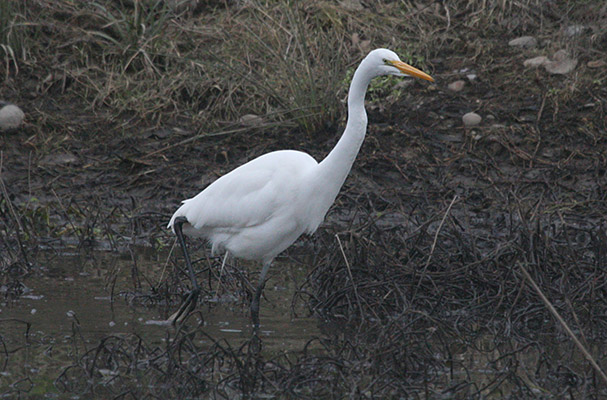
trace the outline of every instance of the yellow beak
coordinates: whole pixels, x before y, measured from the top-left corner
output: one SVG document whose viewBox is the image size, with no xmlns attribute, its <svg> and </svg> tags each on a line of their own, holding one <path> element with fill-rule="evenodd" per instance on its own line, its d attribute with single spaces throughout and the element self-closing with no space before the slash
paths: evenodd
<svg viewBox="0 0 607 400">
<path fill-rule="evenodd" d="M 434 82 L 434 79 L 429 75 L 420 70 L 405 63 L 401 61 L 388 60 L 388 62 L 400 71 L 405 74 L 426 80 Z"/>
</svg>

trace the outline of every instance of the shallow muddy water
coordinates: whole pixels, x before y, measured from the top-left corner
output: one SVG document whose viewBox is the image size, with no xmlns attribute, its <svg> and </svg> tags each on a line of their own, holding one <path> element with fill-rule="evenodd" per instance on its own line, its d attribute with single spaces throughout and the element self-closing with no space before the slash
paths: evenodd
<svg viewBox="0 0 607 400">
<path fill-rule="evenodd" d="M 16 300 L 2 300 L 0 308 L 0 397 L 59 398 L 64 395 L 58 380 L 69 367 L 79 363 L 88 367 L 82 356 L 109 338 L 139 338 L 148 346 L 163 347 L 167 339 L 175 338 L 175 328 L 167 324 L 164 317 L 177 308 L 179 304 L 148 306 L 132 306 L 123 294 L 133 291 L 132 262 L 131 256 L 102 252 L 94 252 L 85 256 L 77 254 L 50 255 L 24 282 L 28 289 Z M 432 398 L 438 394 L 446 398 L 473 382 L 475 387 L 471 392 L 489 399 L 506 397 L 517 389 L 516 381 L 538 395 L 549 393 L 550 388 L 537 383 L 552 379 L 544 365 L 566 361 L 567 368 L 574 368 L 580 375 L 589 369 L 587 363 L 568 341 L 555 341 L 550 338 L 536 343 L 519 344 L 486 336 L 472 338 L 443 336 L 448 342 L 430 341 L 426 345 L 434 349 L 434 378 L 426 383 L 431 392 L 417 395 L 411 398 Z M 268 361 L 285 354 L 301 355 L 305 348 L 317 352 L 321 358 L 333 351 L 329 348 L 309 346 L 312 339 L 327 339 L 329 334 L 347 338 L 346 328 L 337 334 L 313 317 L 293 317 L 291 305 L 295 290 L 305 280 L 306 272 L 303 266 L 278 262 L 272 271 L 261 305 L 261 336 L 263 357 Z M 203 301 L 197 309 L 204 316 L 203 335 L 197 335 L 194 339 L 200 348 L 211 348 L 214 343 L 220 342 L 235 350 L 252 338 L 248 308 L 228 287 L 219 289 L 220 297 Z M 136 254 L 139 276 L 153 281 L 172 272 L 164 269 L 166 256 L 151 255 L 144 251 Z M 574 379 L 577 373 L 566 371 L 553 379 Z M 111 377 L 112 371 L 99 367 L 97 376 L 107 374 Z M 602 354 L 601 344 L 594 346 L 593 354 Z M 504 380 L 507 374 L 515 374 L 516 379 Z M 69 398 L 82 398 L 76 394 Z"/>
<path fill-rule="evenodd" d="M 166 340 L 167 332 L 174 333 L 176 329 L 168 324 L 163 315 L 165 306 L 130 306 L 121 293 L 133 290 L 130 278 L 132 260 L 128 257 L 102 252 L 96 252 L 88 256 L 73 254 L 54 255 L 25 281 L 26 292 L 16 300 L 3 300 L 0 304 L 0 337 L 9 355 L 0 355 L 0 393 L 5 393 L 14 382 L 26 379 L 21 385 L 30 394 L 54 392 L 53 381 L 61 369 L 71 364 L 78 351 L 95 347 L 100 340 L 109 336 L 137 335 L 148 343 L 159 344 Z M 260 333 L 265 353 L 297 351 L 312 338 L 318 335 L 317 320 L 311 317 L 293 317 L 290 310 L 295 286 L 292 275 L 306 276 L 299 267 L 278 263 L 266 286 L 265 297 L 262 301 L 260 315 L 261 322 Z M 236 348 L 250 338 L 252 330 L 247 307 L 235 296 L 228 293 L 217 299 L 208 299 L 196 308 L 203 314 L 205 333 L 216 341 L 223 341 Z M 164 261 L 151 260 L 140 253 L 137 267 L 144 273 L 164 267 Z M 170 306 L 171 312 L 177 309 L 178 303 Z"/>
</svg>

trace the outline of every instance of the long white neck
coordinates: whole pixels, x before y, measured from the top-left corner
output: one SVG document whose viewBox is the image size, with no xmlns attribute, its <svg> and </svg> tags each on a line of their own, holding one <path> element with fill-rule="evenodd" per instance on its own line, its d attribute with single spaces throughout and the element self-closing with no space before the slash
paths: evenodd
<svg viewBox="0 0 607 400">
<path fill-rule="evenodd" d="M 349 90 L 348 97 L 348 115 L 346 127 L 341 137 L 335 147 L 319 165 L 318 173 L 318 177 L 324 184 L 326 189 L 328 185 L 331 189 L 332 197 L 330 201 L 332 203 L 344 182 L 350 170 L 362 144 L 366 133 L 367 123 L 367 117 L 365 109 L 365 96 L 369 83 L 373 77 L 363 61 L 354 74 Z"/>
<path fill-rule="evenodd" d="M 348 174 L 359 151 L 365 136 L 367 125 L 367 117 L 364 104 L 366 90 L 373 76 L 370 66 L 363 61 L 356 71 L 352 80 L 348 95 L 348 117 L 346 127 L 340 139 L 334 148 L 323 161 L 319 163 L 309 176 L 307 189 L 311 192 L 308 203 L 303 206 L 308 208 L 307 218 L 305 222 L 308 234 L 314 232 L 323 220 L 328 210 L 333 203 Z"/>
</svg>

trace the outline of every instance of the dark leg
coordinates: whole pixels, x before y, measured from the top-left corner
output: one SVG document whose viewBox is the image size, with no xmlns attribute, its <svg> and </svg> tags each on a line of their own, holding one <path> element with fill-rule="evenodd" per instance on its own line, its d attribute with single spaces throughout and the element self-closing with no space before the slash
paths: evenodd
<svg viewBox="0 0 607 400">
<path fill-rule="evenodd" d="M 251 316 L 255 333 L 259 328 L 259 306 L 260 300 L 265 284 L 265 279 L 272 261 L 265 263 L 262 268 L 259 279 L 258 285 L 251 303 Z"/>
<path fill-rule="evenodd" d="M 200 293 L 200 288 L 197 281 L 186 246 L 182 230 L 182 226 L 188 220 L 184 217 L 177 217 L 174 222 L 174 229 L 182 249 L 192 285 L 192 289 L 178 310 L 168 319 L 174 324 L 183 320 L 196 306 L 198 297 Z"/>
<path fill-rule="evenodd" d="M 265 281 L 264 283 L 260 283 L 256 289 L 253 299 L 252 299 L 250 311 L 254 329 L 259 329 L 259 305 L 262 292 L 265 285 Z"/>
</svg>

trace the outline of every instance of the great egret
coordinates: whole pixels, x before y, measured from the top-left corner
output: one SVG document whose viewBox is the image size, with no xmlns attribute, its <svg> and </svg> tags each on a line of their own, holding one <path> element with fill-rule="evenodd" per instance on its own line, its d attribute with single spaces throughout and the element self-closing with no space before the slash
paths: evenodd
<svg viewBox="0 0 607 400">
<path fill-rule="evenodd" d="M 367 117 L 364 105 L 365 94 L 370 81 L 375 77 L 384 75 L 411 76 L 433 81 L 431 76 L 401 61 L 395 52 L 385 49 L 375 49 L 367 55 L 356 70 L 349 89 L 348 100 L 348 118 L 344 132 L 333 150 L 319 163 L 307 153 L 293 150 L 276 151 L 262 155 L 219 178 L 193 198 L 185 200 L 172 217 L 168 225 L 176 234 L 182 248 L 193 288 L 177 312 L 170 318 L 174 323 L 180 320 L 194 308 L 200 291 L 185 244 L 184 235 L 206 238 L 212 246 L 212 253 L 227 252 L 238 258 L 260 261 L 263 265 L 259 278 L 259 282 L 251 304 L 251 316 L 254 327 L 259 328 L 259 304 L 267 273 L 274 258 L 293 243 L 302 233 L 315 233 L 333 203 L 349 172 L 365 136 L 367 124 Z"/>
</svg>

